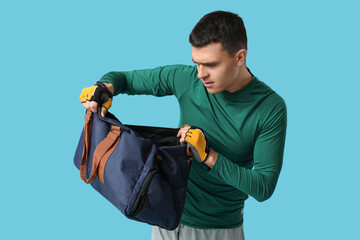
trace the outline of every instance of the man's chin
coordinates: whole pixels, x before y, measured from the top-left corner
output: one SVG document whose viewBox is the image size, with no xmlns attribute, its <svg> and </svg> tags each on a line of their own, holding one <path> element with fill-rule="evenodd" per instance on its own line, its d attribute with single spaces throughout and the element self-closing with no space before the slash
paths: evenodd
<svg viewBox="0 0 360 240">
<path fill-rule="evenodd" d="M 212 94 L 216 94 L 220 92 L 219 89 L 211 88 L 206 88 L 208 92 L 208 93 Z"/>
</svg>

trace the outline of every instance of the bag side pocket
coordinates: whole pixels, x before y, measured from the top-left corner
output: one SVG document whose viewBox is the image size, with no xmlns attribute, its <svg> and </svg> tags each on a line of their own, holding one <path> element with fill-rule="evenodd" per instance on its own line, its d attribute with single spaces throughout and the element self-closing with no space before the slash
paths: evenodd
<svg viewBox="0 0 360 240">
<path fill-rule="evenodd" d="M 163 174 L 157 169 L 153 169 L 148 172 L 142 185 L 141 186 L 139 191 L 132 206 L 129 206 L 128 210 L 130 214 L 127 216 L 132 219 L 133 219 L 153 225 L 156 225 L 166 229 L 172 229 L 176 223 L 177 217 L 177 213 L 174 202 L 174 197 L 173 192 L 169 184 L 165 179 Z"/>
<path fill-rule="evenodd" d="M 153 177 L 158 171 L 157 169 L 154 169 L 150 171 L 146 177 L 142 186 L 140 190 L 133 206 L 129 215 L 129 217 L 133 217 L 137 215 L 141 211 L 142 207 L 147 205 L 146 195 L 148 191 L 151 181 Z"/>
</svg>

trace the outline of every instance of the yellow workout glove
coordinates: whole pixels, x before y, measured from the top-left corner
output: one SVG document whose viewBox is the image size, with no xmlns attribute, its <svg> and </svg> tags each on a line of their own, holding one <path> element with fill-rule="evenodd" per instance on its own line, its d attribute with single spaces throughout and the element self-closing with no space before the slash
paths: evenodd
<svg viewBox="0 0 360 240">
<path fill-rule="evenodd" d="M 193 154 L 195 159 L 199 162 L 204 162 L 206 161 L 210 151 L 207 140 L 203 132 L 200 128 L 194 127 L 192 127 L 187 130 L 184 140 L 188 144 Z"/>
<path fill-rule="evenodd" d="M 104 84 L 100 82 L 97 82 L 96 84 L 90 87 L 86 88 L 83 89 L 80 96 L 80 101 L 83 103 L 87 101 L 94 101 L 100 105 L 103 106 L 109 110 L 110 106 L 111 108 L 113 94 L 112 94 Z"/>
</svg>

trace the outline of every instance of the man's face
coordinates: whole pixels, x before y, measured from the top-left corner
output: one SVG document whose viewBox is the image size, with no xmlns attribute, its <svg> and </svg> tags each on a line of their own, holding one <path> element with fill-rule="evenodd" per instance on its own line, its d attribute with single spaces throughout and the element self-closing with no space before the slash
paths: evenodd
<svg viewBox="0 0 360 240">
<path fill-rule="evenodd" d="M 236 55 L 232 57 L 224 50 L 221 43 L 211 43 L 202 47 L 192 47 L 192 56 L 193 62 L 197 64 L 198 77 L 203 83 L 209 93 L 214 94 L 219 93 L 225 90 L 231 92 L 236 91 L 237 81 L 236 82 L 240 70 L 237 64 Z"/>
</svg>

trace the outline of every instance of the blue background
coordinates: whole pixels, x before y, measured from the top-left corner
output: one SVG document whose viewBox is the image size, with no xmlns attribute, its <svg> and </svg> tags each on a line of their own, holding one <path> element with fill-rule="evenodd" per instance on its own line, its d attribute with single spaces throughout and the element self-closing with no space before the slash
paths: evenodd
<svg viewBox="0 0 360 240">
<path fill-rule="evenodd" d="M 244 226 L 246 239 L 359 239 L 360 198 L 358 170 L 360 166 L 359 147 L 360 121 L 359 106 L 359 26 L 360 22 L 359 5 L 354 1 L 176 1 L 49 1 L 0 1 L 0 40 L 1 118 L 0 231 L 0 239 L 150 239 L 151 229 L 149 225 L 128 220 L 93 189 L 82 182 L 72 160 L 83 123 L 84 110 L 79 101 L 80 90 L 91 85 L 107 72 L 114 70 L 127 70 L 149 68 L 175 63 L 191 64 L 191 47 L 188 41 L 188 35 L 195 24 L 206 13 L 216 10 L 233 11 L 243 17 L 247 29 L 249 46 L 247 65 L 255 75 L 268 84 L 284 98 L 288 107 L 288 128 L 283 167 L 275 193 L 270 199 L 262 203 L 250 198 L 246 201 Z M 179 109 L 175 97 L 127 96 L 115 97 L 112 110 L 124 123 L 176 127 L 178 123 Z"/>
</svg>

